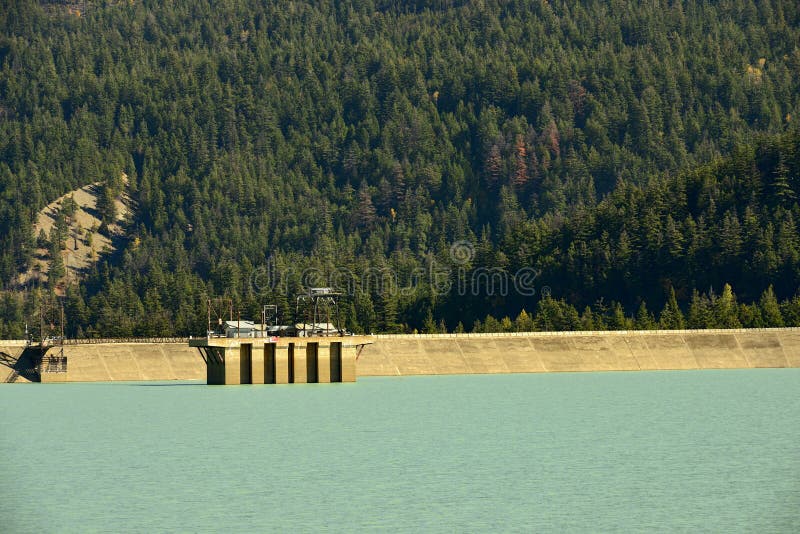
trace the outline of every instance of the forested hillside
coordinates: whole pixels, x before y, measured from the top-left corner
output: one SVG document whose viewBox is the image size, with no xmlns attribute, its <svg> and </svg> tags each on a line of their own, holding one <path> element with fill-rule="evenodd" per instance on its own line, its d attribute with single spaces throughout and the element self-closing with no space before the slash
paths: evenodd
<svg viewBox="0 0 800 534">
<path fill-rule="evenodd" d="M 435 1 L 345 0 L 337 2 L 211 1 L 201 0 L 60 3 L 10 0 L 0 11 L 0 282 L 0 336 L 19 337 L 34 292 L 17 284 L 41 239 L 32 230 L 38 209 L 72 189 L 102 181 L 106 199 L 126 188 L 135 208 L 125 228 L 127 243 L 93 267 L 82 282 L 65 287 L 69 335 L 129 336 L 203 333 L 206 296 L 231 295 L 247 317 L 256 317 L 262 303 L 278 302 L 287 318 L 292 297 L 303 285 L 328 281 L 330 273 L 396 273 L 399 292 L 362 282 L 345 309 L 350 328 L 361 331 L 455 328 L 458 323 L 480 329 L 618 327 L 651 325 L 650 310 L 669 312 L 695 310 L 690 326 L 794 324 L 800 280 L 798 121 L 800 117 L 800 9 L 796 1 Z M 532 275 L 536 291 L 457 291 L 459 275 L 479 269 Z M 514 324 L 485 317 L 517 317 L 523 309 L 530 311 Z M 442 291 L 439 274 L 449 272 L 453 287 Z M 541 299 L 545 285 L 553 297 Z"/>
</svg>

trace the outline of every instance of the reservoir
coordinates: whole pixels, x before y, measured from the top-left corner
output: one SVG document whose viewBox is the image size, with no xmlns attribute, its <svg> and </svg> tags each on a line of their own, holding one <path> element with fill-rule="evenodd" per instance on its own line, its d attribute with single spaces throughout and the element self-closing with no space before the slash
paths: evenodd
<svg viewBox="0 0 800 534">
<path fill-rule="evenodd" d="M 3 385 L 0 389 L 1 516 L 4 532 L 363 530 L 438 531 L 667 531 L 800 532 L 800 369 L 744 369 L 738 370 L 366 377 L 352 384 L 210 387 L 203 382 L 136 382 Z"/>
</svg>

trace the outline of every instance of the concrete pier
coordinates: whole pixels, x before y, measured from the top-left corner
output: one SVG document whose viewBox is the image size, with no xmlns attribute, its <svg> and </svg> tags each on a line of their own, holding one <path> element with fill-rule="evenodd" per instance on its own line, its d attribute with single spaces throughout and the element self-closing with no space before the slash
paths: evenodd
<svg viewBox="0 0 800 534">
<path fill-rule="evenodd" d="M 318 368 L 318 383 L 331 383 L 331 356 L 330 351 L 331 343 L 320 343 L 318 346 L 317 358 Z"/>
<path fill-rule="evenodd" d="M 275 344 L 275 360 L 276 364 L 275 381 L 276 384 L 289 384 L 290 368 L 290 363 L 289 344 L 279 343 Z"/>
<path fill-rule="evenodd" d="M 206 363 L 207 383 L 211 385 L 314 383 L 356 382 L 356 358 L 360 348 L 373 342 L 370 336 L 347 336 L 339 337 L 278 338 L 203 338 L 190 340 L 189 345 L 199 349 Z"/>
</svg>

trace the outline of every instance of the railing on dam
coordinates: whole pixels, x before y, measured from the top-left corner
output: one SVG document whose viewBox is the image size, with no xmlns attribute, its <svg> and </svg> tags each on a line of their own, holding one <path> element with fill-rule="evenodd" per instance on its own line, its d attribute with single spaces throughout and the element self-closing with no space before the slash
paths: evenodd
<svg viewBox="0 0 800 534">
<path fill-rule="evenodd" d="M 190 338 L 186 337 L 134 337 L 132 338 L 94 338 L 72 339 L 64 339 L 62 344 L 66 345 L 108 344 L 119 343 L 129 344 L 134 343 L 155 343 L 162 344 L 167 343 L 184 344 L 188 343 Z"/>
<path fill-rule="evenodd" d="M 583 331 L 579 330 L 571 331 L 536 331 L 514 332 L 468 333 L 393 334 L 375 334 L 376 339 L 416 339 L 485 338 L 512 337 L 547 337 L 600 336 L 640 336 L 663 335 L 710 334 L 733 334 L 767 332 L 800 332 L 800 327 L 773 327 L 769 328 L 747 328 L 713 329 L 649 330 L 621 330 Z"/>
</svg>

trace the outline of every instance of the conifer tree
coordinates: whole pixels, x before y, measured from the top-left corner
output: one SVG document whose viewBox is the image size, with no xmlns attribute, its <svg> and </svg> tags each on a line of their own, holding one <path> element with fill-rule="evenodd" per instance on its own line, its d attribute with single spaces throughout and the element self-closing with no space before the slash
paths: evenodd
<svg viewBox="0 0 800 534">
<path fill-rule="evenodd" d="M 714 300 L 712 306 L 713 316 L 718 327 L 723 328 L 740 328 L 741 324 L 738 318 L 738 311 L 735 296 L 730 285 L 726 283 L 723 288 L 722 294 Z"/>
<path fill-rule="evenodd" d="M 590 331 L 597 330 L 594 318 L 595 317 L 592 310 L 590 306 L 587 305 L 581 315 L 580 320 L 580 329 L 584 331 Z"/>
<path fill-rule="evenodd" d="M 484 332 L 484 330 L 483 323 L 478 319 L 476 319 L 473 323 L 471 332 L 474 333 L 480 333 Z"/>
<path fill-rule="evenodd" d="M 377 217 L 377 213 L 372 201 L 372 197 L 366 182 L 362 180 L 358 193 L 358 204 L 355 212 L 354 213 L 354 218 L 356 225 L 362 228 L 370 229 L 374 226 Z"/>
<path fill-rule="evenodd" d="M 613 302 L 611 309 L 611 313 L 608 320 L 609 327 L 613 330 L 629 330 L 633 329 L 634 321 L 625 316 L 624 310 L 620 302 Z"/>
<path fill-rule="evenodd" d="M 689 328 L 693 329 L 716 328 L 717 324 L 713 316 L 711 301 L 705 294 L 701 294 L 694 289 L 690 305 L 687 324 Z"/>
<path fill-rule="evenodd" d="M 112 187 L 109 184 L 105 183 L 99 187 L 97 192 L 96 207 L 101 217 L 101 221 L 106 225 L 116 222 L 117 214 L 115 200 L 115 194 Z"/>
<path fill-rule="evenodd" d="M 795 295 L 795 296 L 781 303 L 781 313 L 784 320 L 784 326 L 800 326 L 800 295 Z"/>
<path fill-rule="evenodd" d="M 675 292 L 673 287 L 670 287 L 670 295 L 659 317 L 659 328 L 667 330 L 680 330 L 686 328 L 685 318 L 677 303 Z"/>
<path fill-rule="evenodd" d="M 501 324 L 496 318 L 491 315 L 487 315 L 483 323 L 482 331 L 489 333 L 494 333 L 502 331 Z"/>
<path fill-rule="evenodd" d="M 446 324 L 443 318 L 439 321 L 438 330 L 437 328 L 438 333 L 444 334 L 448 333 Z"/>
<path fill-rule="evenodd" d="M 502 162 L 500 150 L 497 144 L 493 144 L 490 149 L 485 161 L 485 169 L 486 181 L 490 188 L 496 188 L 499 182 L 502 169 Z"/>
<path fill-rule="evenodd" d="M 778 162 L 773 172 L 772 179 L 770 186 L 772 194 L 775 199 L 777 204 L 786 207 L 790 206 L 792 202 L 796 200 L 797 195 L 790 185 L 789 173 L 790 173 L 786 160 L 786 156 L 782 150 L 778 157 Z"/>
<path fill-rule="evenodd" d="M 784 322 L 778 302 L 774 293 L 773 287 L 771 284 L 762 294 L 759 303 L 760 310 L 766 327 L 784 327 Z"/>
<path fill-rule="evenodd" d="M 397 321 L 397 302 L 395 296 L 388 291 L 383 291 L 380 297 L 380 320 L 379 327 L 381 332 L 388 333 L 399 333 L 400 329 L 400 326 Z"/>
<path fill-rule="evenodd" d="M 527 332 L 532 331 L 534 327 L 532 319 L 523 308 L 517 317 L 514 322 L 514 330 L 518 332 Z"/>
<path fill-rule="evenodd" d="M 432 308 L 428 307 L 422 328 L 422 333 L 429 334 L 439 333 L 439 327 L 433 317 Z"/>
<path fill-rule="evenodd" d="M 512 178 L 512 183 L 516 188 L 521 188 L 528 182 L 527 155 L 527 151 L 525 145 L 524 139 L 522 135 L 518 135 L 516 139 L 514 148 L 515 152 L 514 172 Z"/>
<path fill-rule="evenodd" d="M 635 328 L 638 330 L 654 330 L 656 327 L 656 322 L 653 314 L 648 311 L 645 301 L 642 301 L 636 315 L 635 324 Z"/>
</svg>

